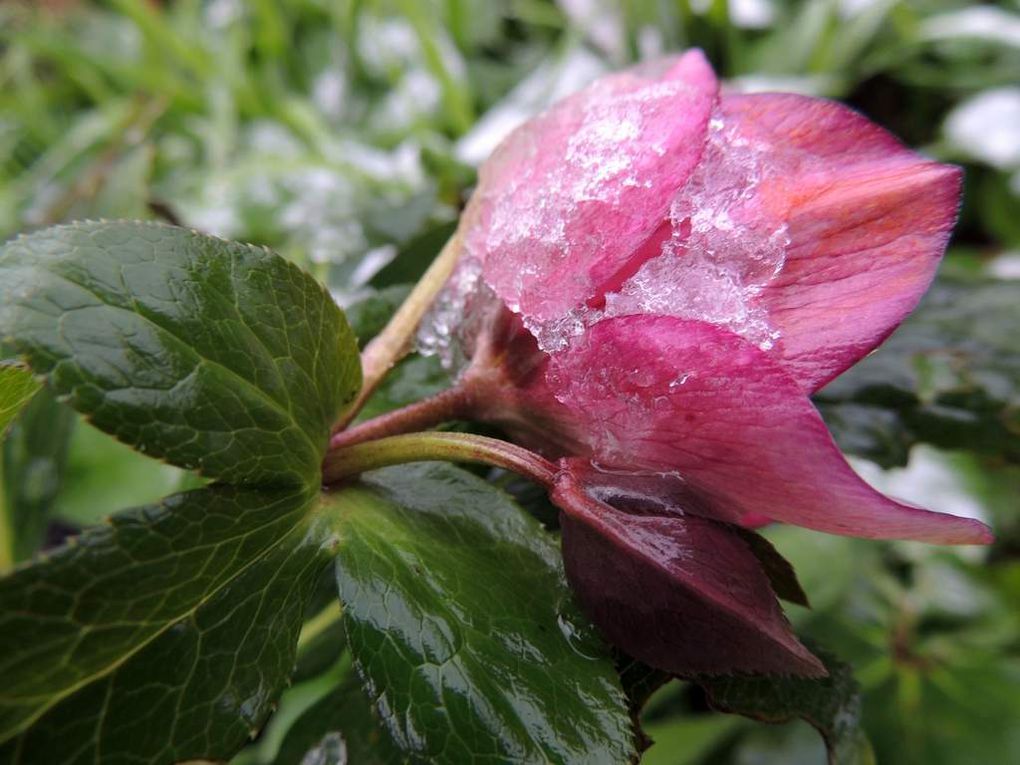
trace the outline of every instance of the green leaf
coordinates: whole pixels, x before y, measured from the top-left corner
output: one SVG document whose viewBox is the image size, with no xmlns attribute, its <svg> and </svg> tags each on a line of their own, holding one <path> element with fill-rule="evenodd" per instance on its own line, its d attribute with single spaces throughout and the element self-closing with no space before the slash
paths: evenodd
<svg viewBox="0 0 1020 765">
<path fill-rule="evenodd" d="M 635 758 L 635 743 L 625 697 L 608 653 L 589 625 L 579 617 L 565 583 L 558 548 L 549 535 L 503 493 L 462 470 L 445 465 L 425 464 L 381 470 L 331 496 L 343 519 L 336 570 L 349 644 L 357 667 L 390 735 L 409 756 L 427 761 L 470 762 L 479 760 L 572 763 L 623 763 Z"/>
<path fill-rule="evenodd" d="M 826 652 L 811 648 L 824 663 L 829 673 L 829 677 L 818 679 L 774 676 L 701 678 L 697 680 L 707 693 L 710 703 L 719 710 L 738 714 L 771 723 L 779 723 L 801 718 L 817 729 L 825 741 L 831 765 L 871 765 L 875 760 L 861 726 L 861 701 L 860 692 L 851 667 Z"/>
<path fill-rule="evenodd" d="M 328 620 L 323 619 L 323 611 L 305 622 L 298 644 L 298 658 L 291 679 L 293 683 L 300 683 L 319 676 L 335 664 L 346 651 L 346 639 L 341 620 L 341 613 L 336 597 L 335 577 L 331 568 L 323 573 L 318 592 L 310 603 L 315 603 L 324 585 L 328 585 L 329 605 L 333 612 Z"/>
<path fill-rule="evenodd" d="M 378 762 L 384 754 L 393 755 L 398 754 L 373 712 L 354 669 L 342 635 L 342 626 L 338 620 L 333 626 L 341 633 L 329 629 L 329 635 L 340 648 L 336 657 L 319 672 L 294 684 L 282 694 L 278 707 L 257 739 L 231 760 L 231 765 L 289 765 L 303 762 L 305 755 L 330 734 L 342 737 L 351 761 L 363 765 L 367 762 Z M 299 641 L 298 656 L 302 661 L 306 650 Z"/>
<path fill-rule="evenodd" d="M 332 423 L 361 383 L 356 343 L 339 309 L 325 290 L 307 274 L 271 252 L 164 225 L 120 222 L 76 224 L 52 228 L 12 241 L 0 251 L 0 340 L 14 347 L 49 384 L 101 428 L 141 450 L 182 467 L 229 482 L 270 485 L 314 483 Z"/>
<path fill-rule="evenodd" d="M 23 408 L 38 391 L 40 386 L 26 367 L 12 363 L 0 362 L 0 439 L 5 434 L 7 429 Z"/>
<path fill-rule="evenodd" d="M 328 514 L 312 511 L 316 501 L 308 491 L 292 489 L 262 490 L 218 486 L 178 495 L 112 519 L 109 524 L 88 530 L 74 543 L 0 581 L 0 676 L 5 678 L 0 713 L 0 761 L 15 763 L 170 762 L 228 757 L 263 724 L 291 672 L 306 602 L 336 543 Z"/>
<path fill-rule="evenodd" d="M 337 746 L 341 743 L 347 757 L 338 761 L 356 763 L 360 765 L 397 765 L 406 761 L 381 725 L 355 673 L 350 671 L 297 718 L 287 732 L 273 763 L 283 765 L 306 762 L 309 755 L 317 750 L 325 755 L 331 745 Z"/>
<path fill-rule="evenodd" d="M 43 390 L 33 397 L 12 425 L 6 438 L 0 446 L 0 573 L 4 572 L 13 564 L 28 558 L 42 546 L 55 503 L 64 484 L 69 440 L 75 423 L 75 415 L 70 409 L 57 403 L 48 391 Z"/>
<path fill-rule="evenodd" d="M 654 743 L 641 759 L 642 765 L 694 765 L 713 761 L 706 758 L 744 725 L 753 724 L 736 717 L 710 714 L 686 717 L 650 723 L 645 726 L 645 732 Z"/>
<path fill-rule="evenodd" d="M 636 720 L 653 694 L 675 678 L 667 672 L 652 667 L 624 654 L 619 653 L 616 663 L 622 686 L 628 700 L 631 712 Z"/>
<path fill-rule="evenodd" d="M 362 347 L 380 332 L 409 294 L 412 285 L 394 285 L 376 291 L 346 308 L 346 316 L 354 334 Z"/>
<path fill-rule="evenodd" d="M 358 421 L 364 421 L 401 407 L 414 403 L 449 388 L 452 383 L 450 375 L 436 356 L 412 355 L 397 365 L 387 376 L 359 414 Z"/>
<path fill-rule="evenodd" d="M 0 581 L 0 672 L 6 680 L 0 699 L 0 760 L 15 762 L 171 761 L 228 757 L 262 724 L 293 668 L 295 646 L 307 603 L 335 544 L 328 514 L 314 512 L 319 466 L 333 422 L 361 384 L 355 338 L 329 295 L 311 278 L 272 253 L 165 226 L 118 223 L 65 226 L 15 240 L 0 251 L 0 328 L 5 346 L 12 346 L 49 385 L 102 428 L 140 450 L 227 481 L 263 485 L 265 489 L 218 484 L 127 513 Z"/>
<path fill-rule="evenodd" d="M 887 465 L 904 464 L 909 445 L 921 441 L 945 448 L 961 448 L 991 454 L 1020 464 L 1020 349 L 1014 329 L 1020 324 L 1020 282 L 943 278 L 931 288 L 917 311 L 876 351 L 828 385 L 817 396 L 821 409 L 843 448 Z"/>
<path fill-rule="evenodd" d="M 397 256 L 372 279 L 372 284 L 381 288 L 416 283 L 421 277 L 457 228 L 457 221 L 449 221 L 433 227 L 416 236 L 402 246 Z"/>
</svg>

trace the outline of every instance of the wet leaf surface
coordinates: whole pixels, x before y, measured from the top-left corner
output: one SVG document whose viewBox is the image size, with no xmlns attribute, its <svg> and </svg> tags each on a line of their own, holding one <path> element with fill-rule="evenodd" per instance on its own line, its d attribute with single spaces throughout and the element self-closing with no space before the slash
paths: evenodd
<svg viewBox="0 0 1020 765">
<path fill-rule="evenodd" d="M 308 512 L 314 499 L 307 491 L 265 491 L 222 486 L 190 492 L 113 518 L 109 524 L 86 531 L 78 540 L 0 580 L 0 669 L 5 681 L 0 720 L 0 760 L 13 763 L 163 762 L 228 756 L 262 725 L 293 667 L 295 646 L 308 595 L 329 558 L 332 534 L 325 516 Z"/>
<path fill-rule="evenodd" d="M 129 508 L 154 503 L 175 492 L 200 487 L 204 482 L 196 476 L 138 452 L 79 419 L 69 445 L 64 484 L 54 504 L 53 513 L 59 519 L 80 527 L 94 525 L 110 514 Z"/>
<path fill-rule="evenodd" d="M 85 223 L 53 228 L 14 240 L 0 251 L 0 334 L 53 389 L 101 428 L 140 450 L 210 477 L 237 483 L 303 484 L 314 480 L 333 421 L 358 388 L 360 372 L 353 335 L 331 297 L 314 279 L 270 251 L 228 242 L 171 226 L 139 223 Z"/>
<path fill-rule="evenodd" d="M 608 651 L 576 610 L 565 584 L 556 543 L 503 493 L 458 468 L 427 463 L 370 473 L 363 483 L 337 492 L 332 501 L 343 505 L 343 533 L 337 563 L 337 576 L 353 660 L 390 735 L 410 757 L 435 762 L 506 761 L 574 763 L 626 763 L 634 754 L 634 741 L 624 695 Z"/>
<path fill-rule="evenodd" d="M 219 760 L 232 755 L 263 723 L 294 668 L 295 647 L 308 603 L 336 544 L 328 513 L 316 512 L 320 464 L 331 426 L 361 384 L 355 337 L 329 294 L 307 274 L 267 251 L 165 226 L 129 223 L 88 223 L 51 229 L 8 243 L 0 253 L 0 333 L 57 392 L 95 424 L 138 450 L 225 481 L 121 514 L 0 580 L 0 670 L 6 685 L 0 700 L 0 760 L 13 763 Z"/>
</svg>

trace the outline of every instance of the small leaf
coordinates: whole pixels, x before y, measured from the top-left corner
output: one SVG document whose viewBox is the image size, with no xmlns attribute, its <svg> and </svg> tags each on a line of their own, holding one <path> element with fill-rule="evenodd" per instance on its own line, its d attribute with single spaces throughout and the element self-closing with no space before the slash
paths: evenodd
<svg viewBox="0 0 1020 765">
<path fill-rule="evenodd" d="M 282 741 L 279 751 L 273 762 L 277 765 L 290 765 L 309 761 L 309 755 L 317 750 L 326 750 L 330 741 L 342 743 L 347 756 L 343 761 L 360 765 L 397 765 L 406 761 L 383 728 L 367 697 L 356 674 L 351 672 L 332 688 L 295 720 Z"/>
<path fill-rule="evenodd" d="M 629 701 L 632 715 L 636 718 L 640 713 L 652 695 L 664 685 L 674 679 L 673 675 L 665 671 L 653 668 L 637 660 L 620 653 L 617 660 L 617 667 L 623 688 Z"/>
<path fill-rule="evenodd" d="M 378 471 L 330 498 L 344 519 L 337 574 L 349 642 L 356 665 L 389 733 L 409 757 L 428 761 L 471 762 L 475 760 L 573 763 L 624 763 L 635 757 L 635 744 L 624 695 L 608 653 L 589 626 L 579 618 L 564 580 L 557 546 L 538 524 L 502 493 L 464 471 L 444 465 L 427 464 Z"/>
<path fill-rule="evenodd" d="M 322 625 L 321 630 L 311 635 L 307 630 L 313 626 L 314 619 L 321 619 L 321 615 L 314 617 L 313 621 L 306 621 L 299 643 L 298 658 L 290 680 L 296 684 L 321 676 L 343 656 L 346 650 L 346 639 L 340 617 L 340 609 L 336 600 L 335 578 L 331 569 L 325 571 L 322 582 L 329 586 L 330 606 L 335 612 L 336 618 L 334 622 Z"/>
<path fill-rule="evenodd" d="M 182 494 L 114 518 L 109 525 L 87 530 L 78 540 L 0 580 L 0 674 L 5 680 L 0 706 L 0 761 L 15 763 L 78 763 L 136 761 L 167 762 L 228 757 L 263 724 L 291 671 L 306 601 L 329 557 L 332 534 L 325 514 L 309 512 L 313 501 L 307 491 L 287 489 L 265 491 L 219 486 Z"/>
<path fill-rule="evenodd" d="M 346 316 L 354 334 L 362 347 L 380 332 L 406 298 L 410 291 L 410 285 L 394 285 L 376 291 L 346 308 Z"/>
<path fill-rule="evenodd" d="M 823 661 L 829 674 L 826 678 L 812 679 L 789 677 L 722 677 L 696 679 L 706 692 L 710 702 L 717 709 L 772 723 L 779 723 L 801 718 L 816 728 L 825 740 L 831 765 L 866 765 L 874 762 L 870 746 L 861 728 L 861 700 L 859 687 L 853 676 L 852 668 L 824 651 L 815 650 L 815 654 Z"/>
<path fill-rule="evenodd" d="M 145 452 L 211 477 L 239 484 L 313 484 L 333 422 L 361 383 L 356 343 L 339 309 L 325 290 L 307 274 L 271 252 L 164 225 L 120 222 L 75 224 L 53 228 L 14 240 L 0 249 L 0 342 L 11 345 L 48 384 L 102 429 Z"/>
<path fill-rule="evenodd" d="M 0 439 L 5 435 L 7 429 L 23 408 L 39 390 L 40 385 L 32 376 L 30 371 L 24 366 L 7 362 L 0 362 Z"/>
<path fill-rule="evenodd" d="M 363 421 L 426 398 L 450 387 L 452 382 L 449 372 L 444 369 L 437 356 L 412 355 L 397 365 L 383 381 L 376 393 L 371 397 L 357 419 Z"/>
</svg>

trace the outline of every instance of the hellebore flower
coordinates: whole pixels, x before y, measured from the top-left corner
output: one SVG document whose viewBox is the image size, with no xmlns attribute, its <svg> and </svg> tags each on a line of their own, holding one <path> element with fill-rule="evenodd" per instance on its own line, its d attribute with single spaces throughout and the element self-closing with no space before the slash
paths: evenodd
<svg viewBox="0 0 1020 765">
<path fill-rule="evenodd" d="M 862 116 L 834 102 L 788 94 L 720 94 L 715 75 L 699 51 L 604 78 L 515 130 L 484 166 L 461 228 L 464 256 L 440 311 L 460 313 L 460 348 L 469 361 L 460 385 L 471 392 L 475 416 L 501 424 L 522 443 L 563 460 L 553 497 L 561 509 L 566 572 L 585 610 L 619 647 L 654 666 L 680 673 L 743 671 L 823 673 L 820 663 L 794 638 L 772 593 L 784 588 L 781 558 L 738 524 L 759 516 L 835 534 L 950 544 L 988 542 L 989 531 L 978 521 L 917 509 L 879 494 L 856 475 L 834 443 L 808 396 L 880 344 L 915 306 L 932 279 L 958 212 L 960 172 L 916 155 Z"/>
</svg>

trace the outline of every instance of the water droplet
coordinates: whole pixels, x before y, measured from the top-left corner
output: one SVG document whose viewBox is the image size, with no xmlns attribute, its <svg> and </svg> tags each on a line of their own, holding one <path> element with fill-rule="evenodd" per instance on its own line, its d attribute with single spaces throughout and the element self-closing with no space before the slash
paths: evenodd
<svg viewBox="0 0 1020 765">
<path fill-rule="evenodd" d="M 576 654 L 584 658 L 594 660 L 600 658 L 590 650 L 590 643 L 588 639 L 580 628 L 564 614 L 559 614 L 557 618 L 557 624 L 562 634 L 570 647 Z"/>
<path fill-rule="evenodd" d="M 300 765 L 345 765 L 348 761 L 348 753 L 345 740 L 340 732 L 336 731 L 326 734 L 315 747 L 308 751 L 302 759 Z"/>
</svg>

